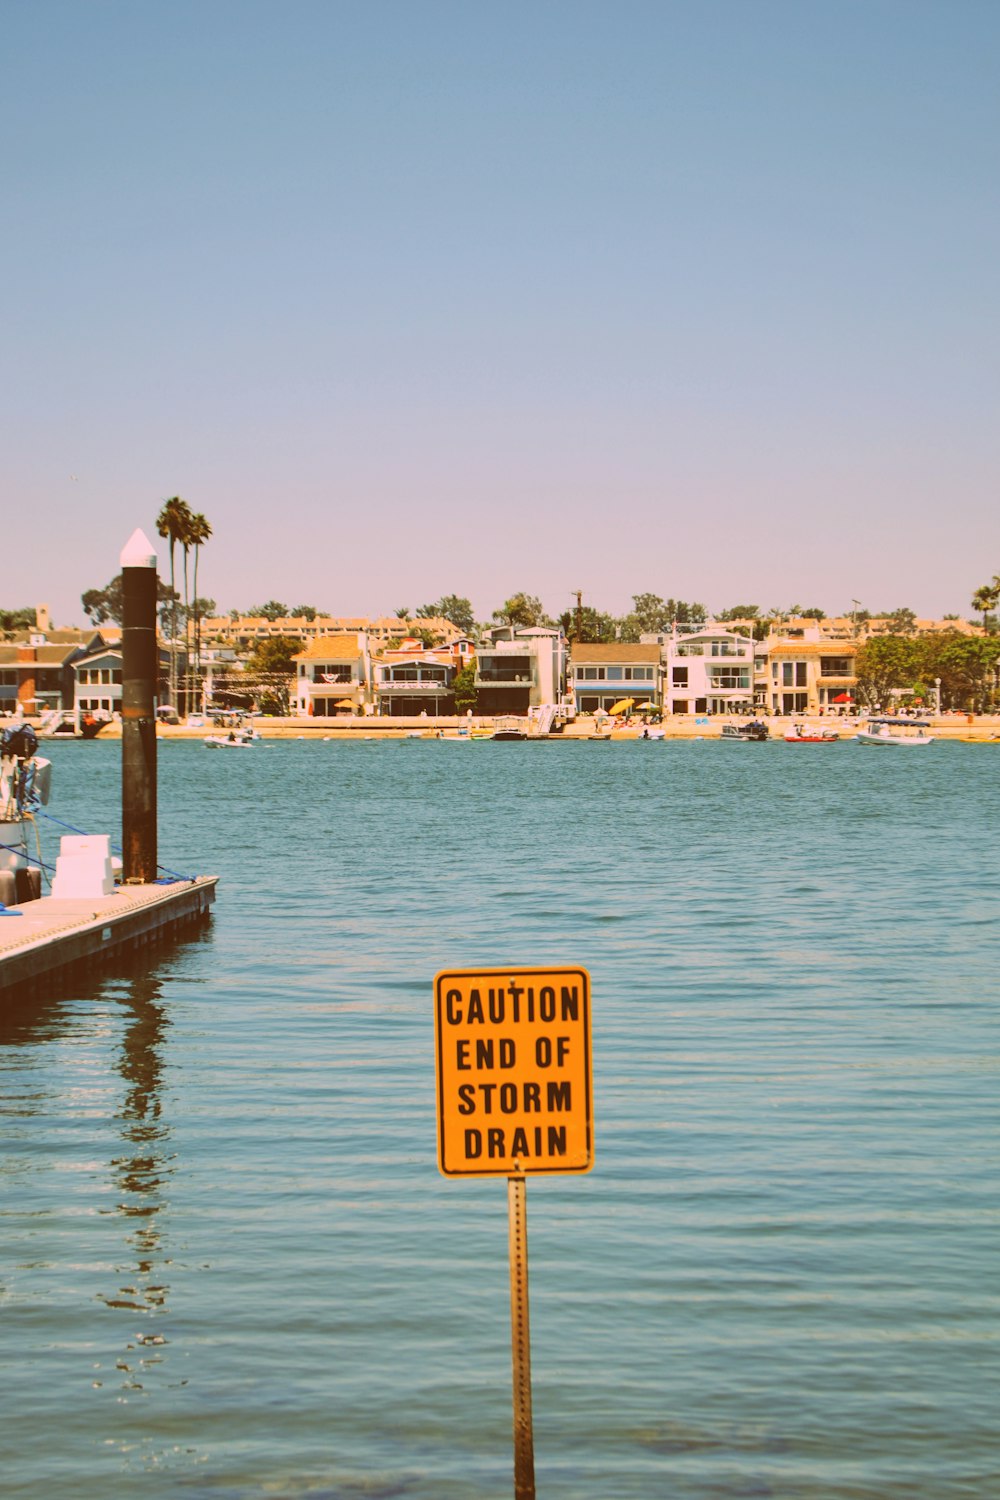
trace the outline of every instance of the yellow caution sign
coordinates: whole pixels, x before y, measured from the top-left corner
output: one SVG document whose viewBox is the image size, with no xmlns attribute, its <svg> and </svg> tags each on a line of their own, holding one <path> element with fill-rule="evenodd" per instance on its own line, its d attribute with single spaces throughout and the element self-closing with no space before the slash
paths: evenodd
<svg viewBox="0 0 1000 1500">
<path fill-rule="evenodd" d="M 435 1018 L 438 1109 L 438 1156 L 440 1171 L 447 1176 L 508 1176 L 584 1172 L 593 1166 L 593 1136 L 589 974 L 582 968 L 520 969 L 445 970 L 435 976 Z"/>
</svg>

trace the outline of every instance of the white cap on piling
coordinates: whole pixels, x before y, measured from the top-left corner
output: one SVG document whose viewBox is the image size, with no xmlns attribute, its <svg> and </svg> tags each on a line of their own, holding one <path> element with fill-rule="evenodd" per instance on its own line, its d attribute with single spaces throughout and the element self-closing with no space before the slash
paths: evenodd
<svg viewBox="0 0 1000 1500">
<path fill-rule="evenodd" d="M 150 567 L 155 568 L 157 564 L 157 556 L 153 546 L 142 530 L 137 528 L 128 541 L 120 556 L 120 564 L 122 568 Z"/>
</svg>

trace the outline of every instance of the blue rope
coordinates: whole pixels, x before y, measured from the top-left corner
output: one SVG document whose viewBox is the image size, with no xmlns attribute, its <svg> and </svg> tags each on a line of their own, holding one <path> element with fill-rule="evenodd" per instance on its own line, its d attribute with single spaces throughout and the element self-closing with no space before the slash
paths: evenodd
<svg viewBox="0 0 1000 1500">
<path fill-rule="evenodd" d="M 43 861 L 28 853 L 27 850 L 18 846 L 9 846 L 5 844 L 0 844 L 0 851 L 11 853 L 50 872 L 54 871 L 54 866 L 49 865 Z"/>
<path fill-rule="evenodd" d="M 190 882 L 194 882 L 198 877 L 194 875 L 187 875 L 172 871 L 158 863 L 156 868 L 164 872 L 168 879 L 154 881 L 158 884 L 169 884 L 176 880 Z M 91 837 L 89 833 L 76 827 L 45 812 L 39 810 L 36 814 L 80 836 Z M 111 845 L 112 851 L 117 855 L 122 855 L 123 851 L 119 846 Z"/>
</svg>

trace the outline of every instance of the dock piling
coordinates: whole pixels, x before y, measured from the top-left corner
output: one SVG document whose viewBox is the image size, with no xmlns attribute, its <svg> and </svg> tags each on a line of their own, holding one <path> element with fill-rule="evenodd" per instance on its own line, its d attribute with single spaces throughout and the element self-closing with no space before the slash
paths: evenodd
<svg viewBox="0 0 1000 1500">
<path fill-rule="evenodd" d="M 122 755 L 123 883 L 128 884 L 151 884 L 157 875 L 157 762 L 155 700 L 157 665 L 156 624 L 157 564 L 155 549 L 140 529 L 135 531 L 121 554 L 123 597 L 122 730 Z"/>
</svg>

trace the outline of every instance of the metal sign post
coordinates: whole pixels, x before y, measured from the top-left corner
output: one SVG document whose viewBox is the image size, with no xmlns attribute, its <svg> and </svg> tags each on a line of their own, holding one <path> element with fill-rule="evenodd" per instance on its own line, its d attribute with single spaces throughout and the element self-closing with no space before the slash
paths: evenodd
<svg viewBox="0 0 1000 1500">
<path fill-rule="evenodd" d="M 511 1299 L 515 1500 L 535 1500 L 529 1327 L 526 1176 L 590 1171 L 594 1160 L 590 1020 L 590 977 L 585 969 L 569 966 L 563 968 L 446 970 L 435 978 L 435 1021 L 438 1106 L 438 1159 L 441 1172 L 448 1177 L 507 1177 Z"/>
<path fill-rule="evenodd" d="M 526 1184 L 524 1176 L 510 1176 L 508 1180 L 508 1202 L 512 1338 L 514 1464 L 515 1500 L 535 1500 L 535 1493 L 530 1348 Z"/>
</svg>

